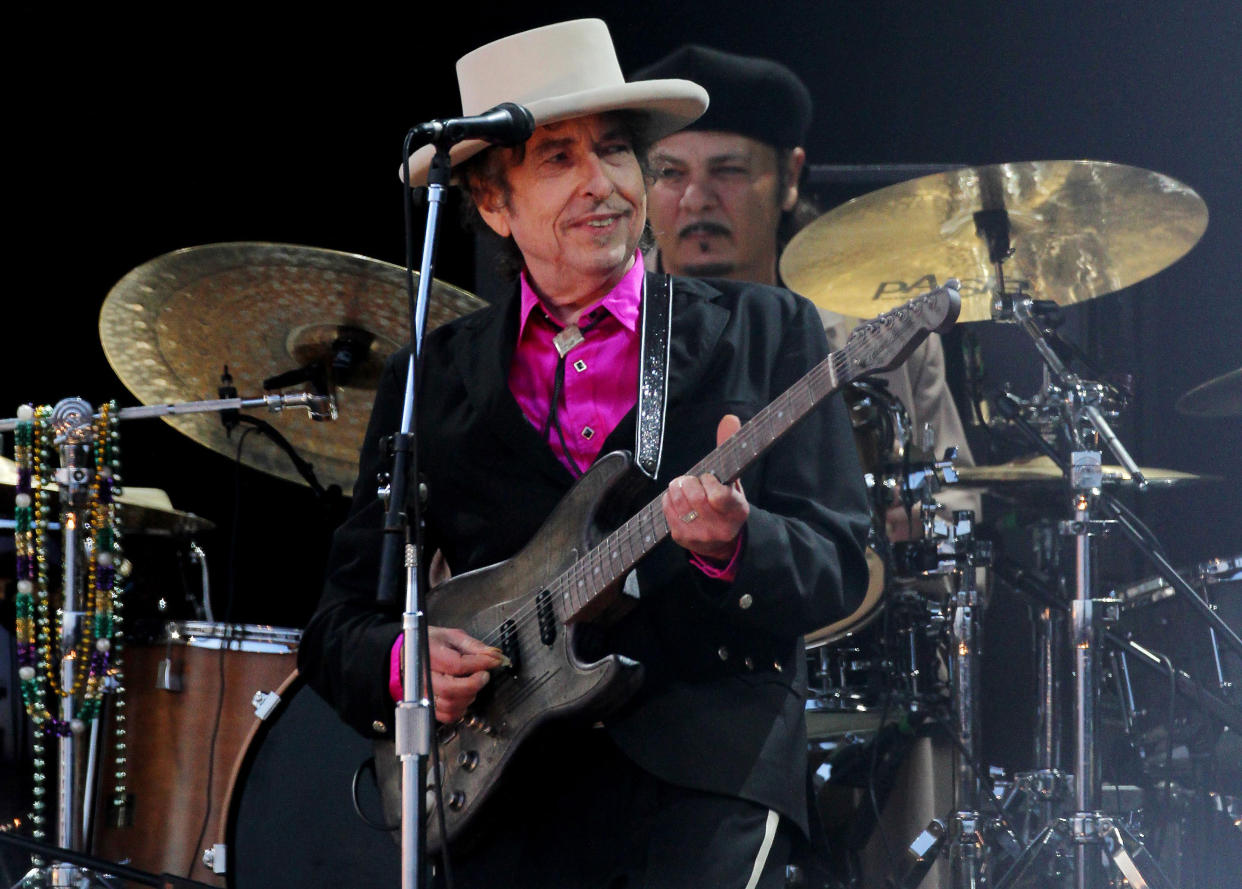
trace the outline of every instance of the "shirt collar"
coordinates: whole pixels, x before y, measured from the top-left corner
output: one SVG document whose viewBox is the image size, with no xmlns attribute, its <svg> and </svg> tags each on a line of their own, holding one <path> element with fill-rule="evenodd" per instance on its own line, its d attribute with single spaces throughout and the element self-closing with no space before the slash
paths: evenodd
<svg viewBox="0 0 1242 889">
<path fill-rule="evenodd" d="M 636 333 L 641 310 L 641 297 L 645 268 L 641 251 L 636 251 L 635 262 L 615 287 L 583 316 L 597 311 L 601 307 L 610 313 L 631 333 Z M 539 299 L 529 281 L 527 273 L 523 270 L 520 277 L 520 321 L 517 341 L 521 341 L 528 318 L 536 308 L 542 309 Z M 555 325 L 559 326 L 559 322 L 551 321 Z"/>
</svg>

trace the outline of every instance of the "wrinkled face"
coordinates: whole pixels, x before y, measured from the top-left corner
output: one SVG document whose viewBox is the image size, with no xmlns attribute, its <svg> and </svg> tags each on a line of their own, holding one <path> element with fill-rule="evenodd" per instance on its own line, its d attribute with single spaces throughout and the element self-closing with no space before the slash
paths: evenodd
<svg viewBox="0 0 1242 889">
<path fill-rule="evenodd" d="M 657 141 L 648 155 L 654 180 L 649 189 L 650 219 L 665 270 L 674 274 L 725 277 L 768 283 L 776 282 L 777 228 L 782 212 L 792 208 L 797 198 L 797 179 L 804 155 L 801 149 L 794 149 L 785 160 L 786 177 L 780 175 L 776 148 L 737 133 L 687 130 Z"/>
<path fill-rule="evenodd" d="M 490 227 L 503 237 L 511 235 L 518 246 L 533 284 L 546 300 L 558 304 L 565 294 L 582 291 L 583 284 L 614 285 L 630 267 L 646 218 L 646 199 L 643 176 L 627 131 L 614 115 L 598 114 L 538 127 L 527 144 L 521 161 L 513 150 L 503 156 L 508 195 L 498 194 L 495 189 L 475 197 L 479 212 Z"/>
</svg>

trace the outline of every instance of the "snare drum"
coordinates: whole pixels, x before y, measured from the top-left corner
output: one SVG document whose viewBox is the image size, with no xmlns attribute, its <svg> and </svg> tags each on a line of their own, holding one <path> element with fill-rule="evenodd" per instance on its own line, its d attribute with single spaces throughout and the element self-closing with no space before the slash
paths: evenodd
<svg viewBox="0 0 1242 889">
<path fill-rule="evenodd" d="M 273 691 L 295 669 L 300 630 L 270 627 L 187 621 L 168 623 L 162 638 L 152 643 L 129 643 L 124 658 L 129 803 L 124 826 L 117 826 L 109 805 L 102 802 L 96 824 L 95 854 L 156 873 L 165 873 L 223 885 L 201 861 L 203 848 L 211 844 L 221 828 L 230 779 L 256 717 L 253 703 L 256 693 Z M 110 800 L 111 770 L 105 769 L 101 800 Z"/>
</svg>

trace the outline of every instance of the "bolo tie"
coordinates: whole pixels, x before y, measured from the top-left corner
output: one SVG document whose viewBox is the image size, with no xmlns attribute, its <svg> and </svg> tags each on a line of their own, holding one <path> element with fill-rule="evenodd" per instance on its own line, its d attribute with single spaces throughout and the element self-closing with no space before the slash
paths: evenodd
<svg viewBox="0 0 1242 889">
<path fill-rule="evenodd" d="M 558 414 L 559 399 L 563 390 L 567 355 L 570 351 L 585 341 L 585 334 L 594 328 L 607 317 L 607 312 L 601 311 L 597 317 L 584 327 L 579 327 L 576 323 L 565 326 L 554 338 L 553 342 L 558 354 L 558 359 L 554 379 L 554 385 L 548 414 L 541 430 L 541 440 L 546 441 L 549 431 L 554 427 L 566 457 L 571 474 L 576 478 L 582 475 L 570 450 Z"/>
</svg>

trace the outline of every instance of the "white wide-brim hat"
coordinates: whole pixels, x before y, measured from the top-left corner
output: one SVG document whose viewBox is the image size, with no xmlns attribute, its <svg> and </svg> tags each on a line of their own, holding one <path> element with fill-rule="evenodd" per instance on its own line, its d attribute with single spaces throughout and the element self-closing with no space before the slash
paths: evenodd
<svg viewBox="0 0 1242 889">
<path fill-rule="evenodd" d="M 504 102 L 515 102 L 528 108 L 537 126 L 602 112 L 628 110 L 644 112 L 646 138 L 653 141 L 680 130 L 701 116 L 708 106 L 708 93 L 699 85 L 687 80 L 669 79 L 625 82 L 606 23 L 598 19 L 582 19 L 545 26 L 497 40 L 466 54 L 456 63 L 463 116 L 477 115 Z M 410 181 L 413 186 L 425 185 L 435 146 L 426 145 L 410 156 Z M 450 148 L 453 167 L 491 146 L 484 140 L 465 140 Z"/>
</svg>

